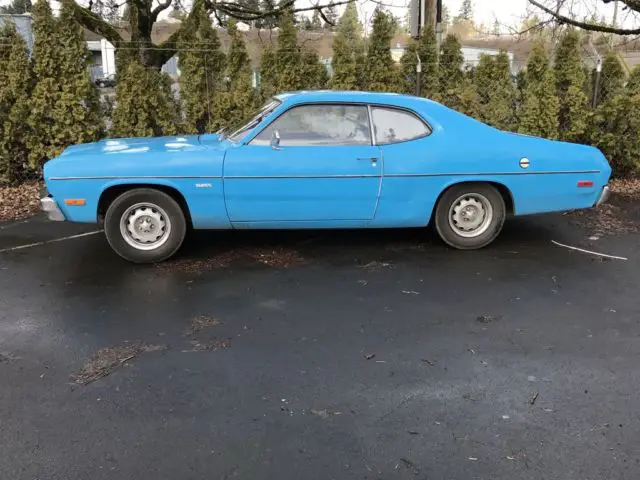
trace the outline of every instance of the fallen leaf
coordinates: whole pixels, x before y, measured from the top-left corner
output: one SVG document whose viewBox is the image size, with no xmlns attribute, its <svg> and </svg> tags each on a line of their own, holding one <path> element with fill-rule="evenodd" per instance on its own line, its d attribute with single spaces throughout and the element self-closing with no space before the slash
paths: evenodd
<svg viewBox="0 0 640 480">
<path fill-rule="evenodd" d="M 41 182 L 31 181 L 14 187 L 4 186 L 0 186 L 0 222 L 7 221 L 13 221 L 25 218 L 33 215 L 39 211 L 40 207 L 40 191 L 43 185 Z"/>
<path fill-rule="evenodd" d="M 535 404 L 539 396 L 539 392 L 535 392 L 531 399 L 530 400 L 530 404 L 533 405 Z"/>
<path fill-rule="evenodd" d="M 164 350 L 168 346 L 148 344 L 141 342 L 115 347 L 107 347 L 99 350 L 93 355 L 89 359 L 78 373 L 71 376 L 72 381 L 78 384 L 86 385 L 110 374 L 114 371 L 120 368 L 129 361 L 144 353 Z"/>
</svg>

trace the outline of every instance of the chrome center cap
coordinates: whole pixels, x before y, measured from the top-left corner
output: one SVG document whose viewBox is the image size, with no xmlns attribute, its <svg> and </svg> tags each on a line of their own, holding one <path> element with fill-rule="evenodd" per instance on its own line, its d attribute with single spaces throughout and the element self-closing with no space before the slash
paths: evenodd
<svg viewBox="0 0 640 480">
<path fill-rule="evenodd" d="M 149 216 L 144 216 L 139 218 L 137 222 L 137 230 L 141 233 L 149 233 L 153 232 L 156 228 L 156 223 L 157 223 L 155 219 Z"/>
<path fill-rule="evenodd" d="M 485 212 L 480 202 L 472 198 L 462 200 L 454 209 L 453 219 L 460 229 L 467 231 L 475 230 L 477 228 L 483 223 L 485 216 Z"/>
</svg>

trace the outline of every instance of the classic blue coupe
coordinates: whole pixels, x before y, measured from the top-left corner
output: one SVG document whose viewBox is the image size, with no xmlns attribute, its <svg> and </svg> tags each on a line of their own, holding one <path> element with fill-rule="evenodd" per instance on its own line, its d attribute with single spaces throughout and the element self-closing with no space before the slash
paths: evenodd
<svg viewBox="0 0 640 480">
<path fill-rule="evenodd" d="M 499 233 L 507 216 L 590 208 L 607 200 L 611 167 L 597 148 L 502 132 L 432 101 L 412 96 L 363 92 L 311 91 L 280 94 L 245 121 L 214 134 L 174 137 L 113 139 L 69 147 L 58 157 L 46 163 L 44 173 L 48 193 L 41 202 L 50 219 L 89 223 L 103 223 L 109 245 L 125 259 L 141 263 L 162 261 L 172 256 L 181 246 L 187 229 L 268 229 L 424 227 L 432 222 L 443 241 L 457 249 L 476 249 L 490 244 Z"/>
</svg>

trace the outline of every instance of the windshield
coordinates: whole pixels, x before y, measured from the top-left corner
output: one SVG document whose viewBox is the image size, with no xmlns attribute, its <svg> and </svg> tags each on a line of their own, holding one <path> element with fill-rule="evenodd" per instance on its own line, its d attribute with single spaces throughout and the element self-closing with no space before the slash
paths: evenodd
<svg viewBox="0 0 640 480">
<path fill-rule="evenodd" d="M 247 132 L 255 127 L 270 113 L 280 104 L 280 101 L 274 99 L 256 111 L 254 111 L 249 115 L 241 120 L 224 128 L 221 133 L 228 134 L 228 137 L 231 141 L 238 142 L 245 136 Z"/>
</svg>

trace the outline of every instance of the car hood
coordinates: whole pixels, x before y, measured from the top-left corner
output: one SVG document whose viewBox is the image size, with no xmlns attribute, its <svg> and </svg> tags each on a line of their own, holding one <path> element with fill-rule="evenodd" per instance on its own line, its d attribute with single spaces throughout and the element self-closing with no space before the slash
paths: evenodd
<svg viewBox="0 0 640 480">
<path fill-rule="evenodd" d="M 166 153 L 171 154 L 183 151 L 201 150 L 205 148 L 221 148 L 221 141 L 218 135 L 206 134 L 208 135 L 163 136 L 165 137 L 121 138 L 107 139 L 96 142 L 69 146 L 58 158 L 63 159 L 84 156 L 94 157 L 99 156 L 112 157 L 129 156 L 133 155 L 139 157 L 148 153 L 159 154 Z"/>
<path fill-rule="evenodd" d="M 188 135 L 147 138 L 120 138 L 104 140 L 92 143 L 76 145 L 67 148 L 60 156 L 49 161 L 44 166 L 44 178 L 83 178 L 156 176 L 161 177 L 181 175 L 221 175 L 222 163 L 225 150 L 235 144 L 216 135 Z"/>
</svg>

